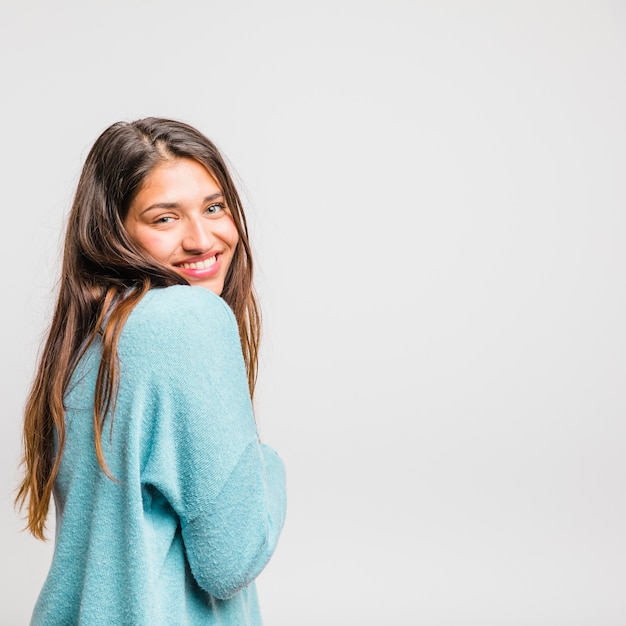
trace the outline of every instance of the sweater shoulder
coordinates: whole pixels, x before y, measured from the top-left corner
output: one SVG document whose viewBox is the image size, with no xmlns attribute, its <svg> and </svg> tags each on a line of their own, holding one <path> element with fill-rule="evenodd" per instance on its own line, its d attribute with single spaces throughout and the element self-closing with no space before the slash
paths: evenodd
<svg viewBox="0 0 626 626">
<path fill-rule="evenodd" d="M 173 364 L 205 354 L 216 354 L 223 350 L 241 350 L 238 325 L 231 309 L 223 299 L 207 289 L 183 285 L 152 289 L 139 301 L 124 324 L 119 344 L 120 356 L 128 363 L 129 358 L 142 361 L 151 360 L 150 370 L 166 361 Z"/>
<path fill-rule="evenodd" d="M 223 299 L 205 288 L 192 286 L 178 285 L 169 287 L 150 289 L 135 307 L 128 319 L 127 323 L 130 328 L 147 326 L 159 328 L 162 324 L 173 324 L 178 327 L 184 328 L 190 320 L 194 323 L 199 321 L 223 324 L 227 326 L 236 324 L 233 312 Z M 167 326 L 160 329 L 172 328 Z"/>
<path fill-rule="evenodd" d="M 179 318 L 185 315 L 203 314 L 210 313 L 216 316 L 234 317 L 232 311 L 225 301 L 219 296 L 205 288 L 188 285 L 177 285 L 168 287 L 150 289 L 136 306 L 131 316 L 155 319 Z"/>
</svg>

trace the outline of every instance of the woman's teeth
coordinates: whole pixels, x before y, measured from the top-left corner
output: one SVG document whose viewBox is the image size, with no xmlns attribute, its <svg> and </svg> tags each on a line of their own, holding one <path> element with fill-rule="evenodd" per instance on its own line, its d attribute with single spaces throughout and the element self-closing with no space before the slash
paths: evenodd
<svg viewBox="0 0 626 626">
<path fill-rule="evenodd" d="M 211 267 L 216 261 L 216 256 L 214 256 L 209 258 L 204 261 L 191 263 L 184 263 L 178 265 L 185 269 L 207 269 Z"/>
</svg>

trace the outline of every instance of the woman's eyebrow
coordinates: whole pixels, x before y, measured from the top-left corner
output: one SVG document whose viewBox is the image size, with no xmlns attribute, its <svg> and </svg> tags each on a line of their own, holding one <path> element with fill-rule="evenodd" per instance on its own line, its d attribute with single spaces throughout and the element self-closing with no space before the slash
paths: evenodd
<svg viewBox="0 0 626 626">
<path fill-rule="evenodd" d="M 176 202 L 164 202 L 152 204 L 140 212 L 140 216 L 147 212 L 154 209 L 175 209 L 180 207 L 180 203 Z M 219 192 L 205 197 L 202 203 L 210 202 L 224 197 L 223 193 Z"/>
<path fill-rule="evenodd" d="M 205 196 L 204 202 L 209 202 L 224 197 L 224 194 L 221 192 L 219 192 L 206 197 Z"/>
</svg>

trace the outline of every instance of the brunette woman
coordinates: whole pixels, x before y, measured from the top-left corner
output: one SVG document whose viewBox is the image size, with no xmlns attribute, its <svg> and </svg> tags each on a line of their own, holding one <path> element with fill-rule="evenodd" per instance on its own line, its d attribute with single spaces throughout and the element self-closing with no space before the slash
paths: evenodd
<svg viewBox="0 0 626 626">
<path fill-rule="evenodd" d="M 86 159 L 68 221 L 59 294 L 51 325 L 24 413 L 24 476 L 16 501 L 28 511 L 28 529 L 42 539 L 52 497 L 56 515 L 55 549 L 51 567 L 31 618 L 34 625 L 218 624 L 242 626 L 262 624 L 254 581 L 272 556 L 283 525 L 286 504 L 284 466 L 274 450 L 259 442 L 252 406 L 259 346 L 260 316 L 253 288 L 253 264 L 243 206 L 222 155 L 210 140 L 187 124 L 167 119 L 152 118 L 113 124 L 99 136 Z"/>
</svg>

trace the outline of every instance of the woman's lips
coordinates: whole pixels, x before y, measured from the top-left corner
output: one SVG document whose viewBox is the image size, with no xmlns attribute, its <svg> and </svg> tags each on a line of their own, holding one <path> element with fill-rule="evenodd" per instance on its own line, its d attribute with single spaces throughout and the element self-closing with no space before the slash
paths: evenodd
<svg viewBox="0 0 626 626">
<path fill-rule="evenodd" d="M 190 263 L 181 263 L 177 266 L 186 269 L 207 269 L 211 267 L 215 264 L 217 259 L 217 254 L 203 261 L 194 262 Z"/>
<path fill-rule="evenodd" d="M 203 278 L 213 276 L 219 271 L 218 254 L 216 254 L 201 261 L 179 263 L 174 266 L 182 273 L 191 277 L 201 277 Z"/>
</svg>

